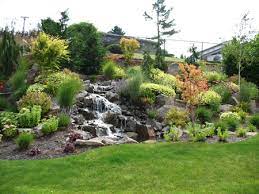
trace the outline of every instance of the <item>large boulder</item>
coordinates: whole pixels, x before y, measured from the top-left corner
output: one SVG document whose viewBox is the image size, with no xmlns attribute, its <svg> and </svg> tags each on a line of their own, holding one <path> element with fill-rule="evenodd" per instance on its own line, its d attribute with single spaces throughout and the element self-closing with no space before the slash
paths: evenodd
<svg viewBox="0 0 259 194">
<path fill-rule="evenodd" d="M 163 106 L 167 104 L 168 105 L 173 104 L 174 100 L 172 97 L 169 97 L 163 94 L 161 94 L 157 96 L 156 99 L 156 106 L 159 107 Z"/>
<path fill-rule="evenodd" d="M 96 118 L 94 112 L 89 110 L 88 108 L 83 108 L 85 109 L 78 109 L 78 112 L 83 115 L 86 120 L 92 120 Z"/>
<path fill-rule="evenodd" d="M 134 132 L 126 132 L 126 135 L 130 138 L 136 140 L 138 140 L 138 133 Z"/>
<path fill-rule="evenodd" d="M 138 140 L 142 141 L 146 140 L 155 139 L 156 137 L 155 130 L 149 125 L 145 125 L 138 122 L 136 126 L 136 131 L 138 135 Z"/>
<path fill-rule="evenodd" d="M 106 97 L 110 102 L 114 102 L 119 100 L 119 95 L 116 93 L 115 93 L 108 91 L 108 93 L 107 91 L 105 95 Z"/>
<path fill-rule="evenodd" d="M 106 144 L 102 143 L 103 142 L 99 139 L 97 138 L 93 138 L 95 139 L 85 140 L 78 139 L 75 141 L 75 145 L 78 146 L 87 146 L 92 147 L 90 146 L 94 147 L 103 146 Z"/>
<path fill-rule="evenodd" d="M 163 127 L 162 123 L 158 122 L 154 120 L 148 119 L 146 124 L 149 125 L 153 126 L 151 127 L 154 128 L 155 131 L 161 131 Z"/>
</svg>

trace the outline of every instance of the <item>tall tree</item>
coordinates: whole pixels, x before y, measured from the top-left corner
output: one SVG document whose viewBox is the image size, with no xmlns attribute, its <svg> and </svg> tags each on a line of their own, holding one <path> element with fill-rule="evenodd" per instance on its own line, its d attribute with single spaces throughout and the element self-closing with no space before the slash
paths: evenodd
<svg viewBox="0 0 259 194">
<path fill-rule="evenodd" d="M 123 36 L 125 35 L 125 33 L 122 29 L 121 27 L 120 29 L 120 27 L 116 25 L 116 26 L 113 27 L 111 31 L 107 32 L 110 33 L 115 34 Z"/>
<path fill-rule="evenodd" d="M 197 60 L 199 59 L 199 54 L 197 50 L 197 47 L 193 45 L 191 45 L 193 46 L 189 48 L 189 53 L 190 51 L 191 55 L 185 59 L 185 62 L 189 64 L 192 64 L 198 66 Z"/>
<path fill-rule="evenodd" d="M 172 8 L 167 9 L 165 4 L 165 0 L 155 0 L 155 3 L 153 3 L 153 11 L 156 12 L 152 15 L 145 12 L 144 11 L 144 16 L 146 20 L 153 21 L 155 22 L 157 30 L 157 34 L 154 38 L 153 36 L 152 39 L 157 40 L 156 59 L 156 66 L 161 69 L 165 70 L 166 68 L 164 60 L 164 56 L 162 52 L 161 45 L 166 41 L 162 38 L 174 35 L 174 34 L 178 32 L 175 30 L 175 20 L 171 18 L 170 17 L 172 10 Z"/>
</svg>

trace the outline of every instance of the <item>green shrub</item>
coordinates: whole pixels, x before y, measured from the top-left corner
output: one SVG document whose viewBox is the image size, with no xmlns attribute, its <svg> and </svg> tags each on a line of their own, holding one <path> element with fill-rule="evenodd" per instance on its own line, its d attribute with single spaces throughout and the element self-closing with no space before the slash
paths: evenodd
<svg viewBox="0 0 259 194">
<path fill-rule="evenodd" d="M 248 126 L 248 131 L 251 132 L 256 132 L 256 126 L 252 125 L 254 124 L 249 123 Z"/>
<path fill-rule="evenodd" d="M 23 96 L 18 102 L 18 109 L 21 110 L 22 108 L 31 107 L 34 105 L 36 105 L 41 106 L 42 110 L 42 113 L 45 114 L 50 110 L 52 102 L 50 96 L 43 92 L 30 92 Z"/>
<path fill-rule="evenodd" d="M 221 96 L 217 93 L 211 90 L 208 91 L 200 93 L 198 97 L 201 105 L 205 105 L 212 109 L 214 111 L 218 111 L 219 107 L 221 103 Z"/>
<path fill-rule="evenodd" d="M 202 128 L 202 126 L 198 124 L 194 123 L 195 124 L 189 123 L 187 126 L 187 128 L 188 134 L 191 140 L 194 141 L 205 141 L 207 136 L 208 136 L 208 132 L 207 129 Z"/>
<path fill-rule="evenodd" d="M 239 117 L 238 113 L 234 112 L 225 112 L 220 115 L 220 119 L 224 121 L 225 120 L 229 118 L 239 121 L 241 120 L 240 115 Z"/>
<path fill-rule="evenodd" d="M 256 126 L 257 129 L 259 129 L 259 114 L 254 114 L 256 115 L 252 115 L 250 119 L 251 120 L 249 120 L 252 125 Z"/>
<path fill-rule="evenodd" d="M 141 66 L 141 68 L 143 72 L 146 76 L 149 76 L 151 72 L 151 71 L 154 67 L 154 61 L 151 57 L 149 53 L 145 51 L 143 57 L 143 62 Z"/>
<path fill-rule="evenodd" d="M 175 126 L 171 126 L 171 127 L 164 135 L 164 139 L 167 141 L 172 141 L 176 142 L 174 141 L 179 141 L 182 133 L 181 134 L 181 129 L 180 129 Z"/>
<path fill-rule="evenodd" d="M 67 80 L 67 81 L 61 84 L 57 94 L 57 98 L 59 105 L 63 108 L 70 108 L 73 104 L 74 103 L 76 94 L 82 89 L 82 85 L 81 81 L 80 81 L 76 79 L 70 79 L 72 80 Z"/>
<path fill-rule="evenodd" d="M 11 104 L 9 102 L 6 98 L 0 96 L 0 111 L 3 110 L 8 110 L 12 108 Z"/>
<path fill-rule="evenodd" d="M 16 143 L 19 149 L 22 150 L 27 149 L 33 141 L 33 134 L 29 133 L 21 133 L 16 140 Z"/>
<path fill-rule="evenodd" d="M 228 130 L 233 131 L 235 131 L 239 125 L 241 120 L 240 116 L 236 113 L 232 112 L 224 112 L 226 113 L 222 113 L 220 116 L 220 120 L 226 123 Z"/>
<path fill-rule="evenodd" d="M 41 117 L 41 106 L 33 106 L 31 109 L 27 108 L 22 108 L 20 111 L 18 115 L 18 122 L 20 127 L 25 128 L 29 127 L 29 128 L 37 126 L 39 124 Z"/>
<path fill-rule="evenodd" d="M 143 83 L 142 85 L 141 83 L 140 90 L 141 96 L 146 97 L 148 97 L 149 94 L 154 94 L 155 96 L 161 94 L 165 94 L 163 95 L 174 97 L 176 95 L 174 90 L 172 88 L 162 85 L 151 83 Z"/>
<path fill-rule="evenodd" d="M 220 128 L 222 131 L 227 131 L 228 127 L 227 123 L 223 121 L 219 120 L 219 121 L 215 123 L 215 128 L 216 130 Z"/>
<path fill-rule="evenodd" d="M 248 102 L 240 102 L 237 106 L 239 109 L 245 112 L 251 112 L 250 103 Z"/>
<path fill-rule="evenodd" d="M 219 141 L 226 142 L 228 137 L 229 137 L 229 134 L 227 130 L 222 130 L 221 128 L 217 128 L 217 134 L 219 138 Z"/>
<path fill-rule="evenodd" d="M 198 107 L 195 112 L 196 118 L 203 124 L 205 124 L 205 122 L 210 122 L 212 118 L 213 114 L 213 113 L 210 109 L 203 107 Z"/>
<path fill-rule="evenodd" d="M 58 120 L 58 127 L 67 127 L 70 123 L 71 122 L 70 117 L 69 115 L 63 113 L 59 115 Z"/>
<path fill-rule="evenodd" d="M 60 85 L 68 80 L 74 79 L 72 80 L 78 80 L 78 82 L 82 82 L 82 81 L 79 76 L 79 75 L 67 69 L 62 70 L 64 71 L 58 71 L 60 72 L 53 73 L 49 75 L 45 78 L 41 78 L 39 77 L 38 79 L 45 84 L 47 88 L 46 89 L 49 93 L 55 96 L 56 95 L 58 90 L 60 87 Z"/>
<path fill-rule="evenodd" d="M 18 121 L 17 120 L 17 114 L 12 112 L 8 112 L 4 111 L 5 112 L 0 112 L 0 129 L 4 127 L 4 125 L 13 125 L 17 126 Z"/>
<path fill-rule="evenodd" d="M 8 138 L 12 138 L 16 136 L 18 131 L 17 132 L 17 127 L 15 125 L 11 124 L 7 124 L 3 126 L 2 132 L 4 137 L 10 139 Z"/>
<path fill-rule="evenodd" d="M 238 138 L 239 137 L 246 137 L 247 130 L 244 128 L 238 128 L 236 132 Z"/>
<path fill-rule="evenodd" d="M 245 123 L 246 119 L 248 114 L 242 110 L 241 110 L 237 112 L 240 118 L 242 123 Z"/>
<path fill-rule="evenodd" d="M 39 83 L 35 83 L 35 84 L 29 86 L 27 90 L 27 93 L 34 92 L 44 92 L 45 89 L 46 91 L 47 86 Z"/>
<path fill-rule="evenodd" d="M 157 114 L 158 114 L 156 110 L 148 110 L 147 113 L 149 119 L 153 119 L 157 118 Z"/>
<path fill-rule="evenodd" d="M 44 135 L 48 135 L 56 131 L 57 131 L 58 127 L 58 119 L 54 117 L 51 118 L 43 122 L 42 126 L 41 131 Z"/>
<path fill-rule="evenodd" d="M 219 84 L 212 87 L 213 92 L 214 91 L 220 95 L 222 100 L 222 103 L 228 103 L 230 99 L 232 94 L 230 90 L 226 85 L 222 84 Z"/>
<path fill-rule="evenodd" d="M 119 44 L 110 44 L 112 45 L 108 45 L 106 48 L 110 53 L 117 54 L 123 54 L 123 52 Z"/>
<path fill-rule="evenodd" d="M 95 27 L 91 24 L 83 22 L 80 23 L 71 25 L 70 25 L 67 30 L 67 37 L 69 40 L 69 47 L 71 59 L 70 63 L 72 68 L 84 74 L 94 74 L 99 72 L 101 65 L 102 62 L 105 55 L 105 51 L 103 47 L 100 34 Z"/>
<path fill-rule="evenodd" d="M 55 37 L 52 37 L 44 33 L 40 33 L 37 38 L 32 44 L 32 56 L 35 61 L 39 64 L 42 69 L 47 70 L 55 70 L 60 68 L 61 62 L 65 62 L 64 61 L 69 59 L 69 56 L 68 45 L 66 41 Z"/>
<path fill-rule="evenodd" d="M 158 69 L 151 69 L 150 74 L 149 76 L 152 82 L 156 84 L 160 84 L 171 88 L 175 90 L 178 89 L 179 89 L 176 77 L 172 75 L 164 73 L 164 72 Z"/>
<path fill-rule="evenodd" d="M 143 77 L 144 77 L 142 73 L 142 70 L 140 66 L 132 66 L 134 67 L 131 66 L 127 68 L 126 72 L 127 78 L 131 78 L 138 74 L 141 74 L 143 79 Z"/>
<path fill-rule="evenodd" d="M 173 108 L 167 112 L 165 117 L 166 121 L 166 123 L 170 125 L 174 125 L 178 127 L 185 127 L 186 125 L 189 121 L 189 116 L 188 112 L 184 110 L 180 110 L 176 108 Z"/>
<path fill-rule="evenodd" d="M 209 83 L 217 83 L 221 81 L 224 81 L 226 79 L 226 75 L 225 75 L 222 73 L 221 73 L 214 71 L 210 71 L 205 73 L 205 77 L 206 77 Z"/>
<path fill-rule="evenodd" d="M 248 103 L 252 100 L 256 99 L 256 98 L 258 95 L 259 90 L 258 90 L 256 85 L 252 83 L 248 82 L 243 82 L 241 83 L 240 92 L 240 101 L 243 102 L 248 102 Z"/>
<path fill-rule="evenodd" d="M 141 71 L 136 71 L 136 73 L 130 77 L 130 78 L 126 80 L 126 84 L 125 85 L 120 92 L 121 95 L 123 96 L 127 96 L 133 101 L 139 101 L 140 91 L 140 87 L 143 82 L 143 78 L 144 79 Z"/>
<path fill-rule="evenodd" d="M 104 75 L 105 76 L 110 79 L 119 79 L 125 77 L 126 75 L 123 69 L 120 67 L 115 63 L 111 61 L 109 61 L 103 64 L 105 65 L 102 66 L 102 70 Z"/>
</svg>

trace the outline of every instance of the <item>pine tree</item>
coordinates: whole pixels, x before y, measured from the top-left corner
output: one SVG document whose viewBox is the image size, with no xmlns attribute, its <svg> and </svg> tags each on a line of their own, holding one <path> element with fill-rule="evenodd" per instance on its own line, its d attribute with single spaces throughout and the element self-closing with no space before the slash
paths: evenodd
<svg viewBox="0 0 259 194">
<path fill-rule="evenodd" d="M 155 2 L 153 5 L 153 10 L 155 13 L 153 17 L 152 15 L 145 12 L 144 11 L 144 16 L 146 20 L 153 21 L 155 21 L 157 29 L 157 35 L 151 39 L 157 40 L 156 58 L 155 63 L 156 61 L 156 67 L 161 68 L 159 69 L 165 70 L 166 68 L 164 60 L 164 56 L 162 52 L 161 46 L 164 42 L 166 40 L 162 39 L 166 36 L 171 36 L 178 32 L 175 29 L 175 20 L 170 18 L 171 12 L 172 12 L 172 8 L 167 9 L 165 4 L 165 0 L 155 0 Z"/>
<path fill-rule="evenodd" d="M 110 33 L 115 34 L 123 36 L 125 35 L 125 33 L 122 29 L 121 27 L 120 29 L 120 27 L 116 25 L 117 26 L 114 26 L 112 30 L 107 33 Z"/>
</svg>

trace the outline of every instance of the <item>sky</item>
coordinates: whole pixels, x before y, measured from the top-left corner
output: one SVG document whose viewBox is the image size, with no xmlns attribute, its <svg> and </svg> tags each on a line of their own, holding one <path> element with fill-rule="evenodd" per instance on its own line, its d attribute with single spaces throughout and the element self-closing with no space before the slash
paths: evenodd
<svg viewBox="0 0 259 194">
<path fill-rule="evenodd" d="M 99 31 L 108 32 L 113 26 L 118 25 L 125 31 L 127 35 L 141 37 L 152 37 L 156 31 L 156 27 L 154 23 L 150 22 L 146 22 L 143 16 L 144 11 L 151 11 L 154 0 L 65 0 L 0 0 L 0 26 L 10 25 L 11 21 L 15 21 L 17 29 L 22 30 L 22 21 L 21 16 L 28 16 L 29 18 L 26 23 L 26 29 L 35 27 L 37 22 L 42 18 L 50 17 L 57 20 L 60 16 L 60 12 L 69 9 L 70 23 L 74 23 L 83 21 L 92 23 L 97 27 Z M 170 0 L 166 0 L 167 7 L 173 7 L 172 16 L 175 20 L 176 28 L 180 32 L 169 39 L 180 40 L 203 41 L 213 43 L 219 43 L 230 39 L 237 31 L 237 25 L 240 21 L 242 14 L 249 12 L 250 17 L 253 18 L 253 29 L 259 32 L 259 0 Z M 166 49 L 178 56 L 181 54 L 187 54 L 188 48 L 193 44 L 184 42 L 168 40 L 166 43 Z M 196 42 L 195 46 L 200 50 L 202 45 Z M 204 48 L 212 46 L 215 44 L 204 44 Z"/>
</svg>

